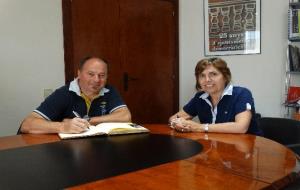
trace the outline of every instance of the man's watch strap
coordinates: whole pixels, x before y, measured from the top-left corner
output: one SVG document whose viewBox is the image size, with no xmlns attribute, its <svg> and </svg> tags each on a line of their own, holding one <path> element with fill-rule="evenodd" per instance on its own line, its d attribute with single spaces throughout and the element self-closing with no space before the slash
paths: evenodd
<svg viewBox="0 0 300 190">
<path fill-rule="evenodd" d="M 87 115 L 86 115 L 82 118 L 88 121 L 88 122 L 92 119 Z"/>
</svg>

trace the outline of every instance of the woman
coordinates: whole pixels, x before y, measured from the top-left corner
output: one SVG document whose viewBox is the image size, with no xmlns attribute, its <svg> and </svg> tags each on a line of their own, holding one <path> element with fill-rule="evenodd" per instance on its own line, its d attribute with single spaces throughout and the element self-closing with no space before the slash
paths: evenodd
<svg viewBox="0 0 300 190">
<path fill-rule="evenodd" d="M 225 61 L 219 58 L 212 58 L 210 59 L 203 59 L 198 62 L 195 69 L 196 85 L 197 93 L 179 112 L 170 117 L 169 121 L 172 127 L 181 132 L 206 132 L 229 133 L 249 133 L 257 135 L 262 135 L 262 131 L 258 127 L 255 118 L 255 112 L 254 101 L 251 93 L 248 89 L 241 87 L 231 85 L 231 73 Z M 191 120 L 194 116 L 198 116 L 200 123 Z"/>
</svg>

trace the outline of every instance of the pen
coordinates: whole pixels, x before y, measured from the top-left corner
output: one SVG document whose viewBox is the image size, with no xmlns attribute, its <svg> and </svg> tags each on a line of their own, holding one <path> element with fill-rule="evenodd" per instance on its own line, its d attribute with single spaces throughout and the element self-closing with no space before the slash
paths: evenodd
<svg viewBox="0 0 300 190">
<path fill-rule="evenodd" d="M 81 118 L 81 117 L 76 111 L 72 111 L 73 113 L 76 117 Z"/>
</svg>

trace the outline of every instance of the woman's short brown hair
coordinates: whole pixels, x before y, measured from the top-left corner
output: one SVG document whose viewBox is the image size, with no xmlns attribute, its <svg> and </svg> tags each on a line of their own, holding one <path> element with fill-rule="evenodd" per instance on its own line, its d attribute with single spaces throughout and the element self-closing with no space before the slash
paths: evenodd
<svg viewBox="0 0 300 190">
<path fill-rule="evenodd" d="M 217 69 L 217 70 L 221 72 L 224 77 L 226 81 L 225 80 L 225 85 L 229 85 L 227 84 L 230 83 L 231 79 L 231 74 L 230 70 L 227 65 L 227 64 L 223 59 L 219 58 L 210 58 L 208 59 L 203 59 L 199 61 L 198 62 L 195 68 L 196 85 L 196 89 L 199 90 L 201 90 L 201 87 L 199 83 L 198 82 L 199 75 L 207 68 L 207 66 L 211 65 Z"/>
</svg>

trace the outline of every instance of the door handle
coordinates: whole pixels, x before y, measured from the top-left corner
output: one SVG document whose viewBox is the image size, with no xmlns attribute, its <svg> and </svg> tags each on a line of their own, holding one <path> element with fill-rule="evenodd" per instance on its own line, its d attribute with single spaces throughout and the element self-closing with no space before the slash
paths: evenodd
<svg viewBox="0 0 300 190">
<path fill-rule="evenodd" d="M 138 78 L 132 77 L 129 76 L 127 72 L 126 71 L 123 75 L 123 83 L 124 91 L 128 91 L 129 81 L 134 81 L 138 80 Z"/>
</svg>

